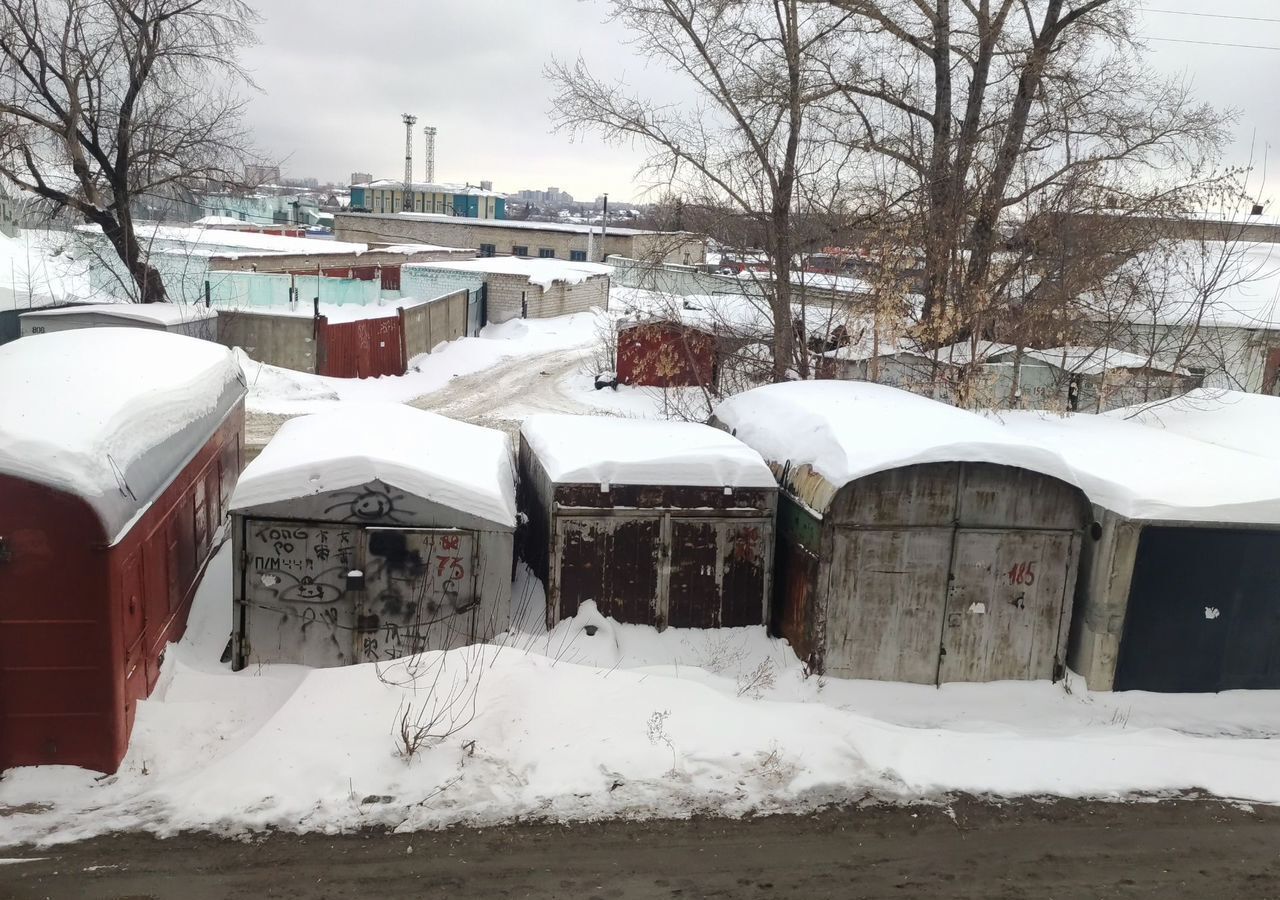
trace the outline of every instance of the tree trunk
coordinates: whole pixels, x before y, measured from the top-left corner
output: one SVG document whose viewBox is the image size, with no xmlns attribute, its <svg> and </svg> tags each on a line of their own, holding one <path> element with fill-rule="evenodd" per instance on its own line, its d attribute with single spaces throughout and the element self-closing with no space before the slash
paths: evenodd
<svg viewBox="0 0 1280 900">
<path fill-rule="evenodd" d="M 127 214 L 114 218 L 106 214 L 96 218 L 105 236 L 116 251 L 138 288 L 138 302 L 147 303 L 166 302 L 168 298 L 159 272 L 147 262 L 138 243 Z"/>
</svg>

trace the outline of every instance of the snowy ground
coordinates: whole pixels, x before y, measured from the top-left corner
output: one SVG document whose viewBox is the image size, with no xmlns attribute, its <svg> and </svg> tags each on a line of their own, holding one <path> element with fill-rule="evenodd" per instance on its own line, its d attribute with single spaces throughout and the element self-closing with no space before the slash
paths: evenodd
<svg viewBox="0 0 1280 900">
<path fill-rule="evenodd" d="M 983 794 L 1114 798 L 1195 789 L 1242 801 L 1280 803 L 1280 692 L 1235 692 L 1213 695 L 1089 694 L 1079 684 L 1007 683 L 930 687 L 807 677 L 789 647 L 755 628 L 700 631 L 621 625 L 588 611 L 548 632 L 540 626 L 543 596 L 535 580 L 517 582 L 517 628 L 498 643 L 389 665 L 312 670 L 294 666 L 264 666 L 233 673 L 218 661 L 230 626 L 230 552 L 223 548 L 199 592 L 186 638 L 169 652 L 157 692 L 141 705 L 127 759 L 111 778 L 62 766 L 11 770 L 0 781 L 0 844 L 68 842 L 112 830 L 141 829 L 163 834 L 189 828 L 237 834 L 266 829 L 333 832 L 374 825 L 410 830 L 456 823 L 493 823 L 517 818 L 682 817 L 701 812 L 734 815 L 805 809 L 864 798 L 940 800 L 955 791 Z M 443 718 L 459 730 L 406 754 L 395 727 L 406 710 L 430 709 L 444 684 L 459 698 Z"/>
<path fill-rule="evenodd" d="M 72 233 L 58 231 L 24 230 L 12 238 L 0 233 L 0 310 L 35 308 L 65 301 L 108 301 L 113 299 L 91 289 L 89 275 L 89 257 L 83 243 L 77 241 Z"/>
<path fill-rule="evenodd" d="M 242 354 L 240 359 L 248 377 L 248 443 L 261 447 L 286 417 L 324 410 L 347 400 L 380 400 L 405 403 L 478 424 L 514 430 L 522 418 L 541 412 L 597 413 L 643 418 L 705 418 L 710 408 L 697 389 L 665 390 L 622 386 L 615 390 L 594 388 L 594 375 L 610 367 L 601 353 L 612 322 L 627 309 L 666 302 L 657 294 L 614 286 L 609 309 L 549 319 L 517 320 L 484 328 L 480 337 L 455 340 L 411 361 L 409 374 L 368 379 L 345 379 L 311 375 L 257 363 Z"/>
</svg>

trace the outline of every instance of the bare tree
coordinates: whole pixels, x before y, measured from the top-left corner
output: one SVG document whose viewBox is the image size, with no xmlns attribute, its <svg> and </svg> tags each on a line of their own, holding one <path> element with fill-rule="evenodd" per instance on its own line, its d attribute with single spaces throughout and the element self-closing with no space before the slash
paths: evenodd
<svg viewBox="0 0 1280 900">
<path fill-rule="evenodd" d="M 885 192 L 884 215 L 907 219 L 924 259 L 922 318 L 940 344 L 983 328 L 985 312 L 1000 305 L 1022 281 L 1022 269 L 1048 277 L 1032 245 L 1010 248 L 1018 233 L 1052 234 L 1054 224 L 1084 214 L 1162 213 L 1178 207 L 1180 185 L 1194 185 L 1206 179 L 1205 164 L 1222 142 L 1224 116 L 1194 101 L 1185 83 L 1160 78 L 1142 64 L 1130 0 L 811 0 L 850 15 L 859 33 L 855 67 L 831 75 L 845 84 L 843 98 L 852 108 L 850 141 L 868 153 Z"/>
<path fill-rule="evenodd" d="M 0 174 L 21 188 L 100 227 L 136 285 L 136 298 L 146 303 L 165 300 L 165 289 L 138 242 L 132 208 L 137 200 L 211 180 L 234 181 L 239 177 L 245 142 L 241 121 L 243 101 L 229 86 L 250 83 L 237 61 L 237 52 L 251 41 L 256 15 L 243 0 L 0 0 Z"/>
<path fill-rule="evenodd" d="M 591 73 L 580 59 L 574 64 L 554 62 L 547 73 L 556 87 L 555 116 L 558 127 L 572 132 L 593 131 L 618 142 L 637 141 L 650 151 L 645 170 L 655 183 L 698 204 L 728 208 L 759 226 L 770 265 L 768 296 L 773 322 L 773 378 L 780 381 L 797 364 L 803 373 L 808 359 L 797 348 L 791 323 L 796 248 L 794 226 L 802 181 L 833 177 L 849 151 L 831 141 L 831 129 L 816 121 L 835 92 L 826 68 L 845 51 L 841 38 L 846 14 L 794 0 L 612 0 L 612 18 L 628 27 L 639 52 L 684 74 L 697 89 L 698 104 L 685 109 L 629 93 L 623 84 L 604 81 Z"/>
</svg>

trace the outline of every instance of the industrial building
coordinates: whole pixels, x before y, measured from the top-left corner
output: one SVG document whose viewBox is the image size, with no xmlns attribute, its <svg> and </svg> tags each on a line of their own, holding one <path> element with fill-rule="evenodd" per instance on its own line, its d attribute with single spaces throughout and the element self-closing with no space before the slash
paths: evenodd
<svg viewBox="0 0 1280 900">
<path fill-rule="evenodd" d="M 412 182 L 408 189 L 410 205 L 405 206 L 405 181 L 383 179 L 351 185 L 350 210 L 379 214 L 407 211 L 486 220 L 504 220 L 506 216 L 506 196 L 492 190 L 476 186 L 429 182 Z"/>
<path fill-rule="evenodd" d="M 335 233 L 338 240 L 371 243 L 406 242 L 475 248 L 480 256 L 513 256 L 601 262 L 608 256 L 622 256 L 630 259 L 674 263 L 690 266 L 700 265 L 705 259 L 706 245 L 704 237 L 686 232 L 661 232 L 619 227 L 594 225 L 551 222 L 540 222 L 418 213 L 398 213 L 390 211 L 366 213 L 350 212 L 335 214 Z"/>
<path fill-rule="evenodd" d="M 485 322 L 495 324 L 519 318 L 545 318 L 585 312 L 593 308 L 606 308 L 609 300 L 610 268 L 602 264 L 567 262 L 557 260 L 504 257 L 406 265 L 401 269 L 402 293 L 408 296 L 435 296 L 458 290 L 471 289 L 478 278 L 484 285 Z"/>
</svg>

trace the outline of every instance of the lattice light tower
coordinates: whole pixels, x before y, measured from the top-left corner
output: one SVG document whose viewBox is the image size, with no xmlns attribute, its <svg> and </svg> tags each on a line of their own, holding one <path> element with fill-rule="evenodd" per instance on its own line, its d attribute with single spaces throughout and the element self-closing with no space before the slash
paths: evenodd
<svg viewBox="0 0 1280 900">
<path fill-rule="evenodd" d="M 426 182 L 430 183 L 434 183 L 435 164 L 435 141 L 437 132 L 437 128 L 433 126 L 424 127 L 425 144 L 424 148 L 425 158 L 425 166 Z"/>
<path fill-rule="evenodd" d="M 402 114 L 402 120 L 406 128 L 405 161 L 405 172 L 403 192 L 403 203 L 402 207 L 404 211 L 413 211 L 412 184 L 412 147 L 413 127 L 418 118 L 411 114 Z"/>
</svg>

